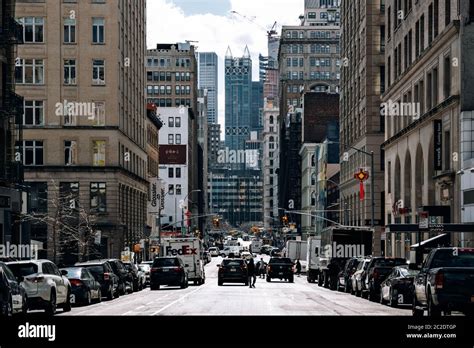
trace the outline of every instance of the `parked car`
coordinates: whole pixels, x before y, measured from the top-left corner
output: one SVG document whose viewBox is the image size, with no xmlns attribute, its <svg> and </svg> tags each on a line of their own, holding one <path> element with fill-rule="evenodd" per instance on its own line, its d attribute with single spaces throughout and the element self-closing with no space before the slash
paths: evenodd
<svg viewBox="0 0 474 348">
<path fill-rule="evenodd" d="M 339 274 L 338 279 L 338 287 L 337 285 L 338 290 L 342 290 L 347 293 L 351 292 L 352 284 L 351 278 L 357 269 L 358 264 L 364 260 L 359 258 L 354 257 L 347 260 L 343 269 Z"/>
<path fill-rule="evenodd" d="M 368 265 L 366 275 L 364 279 L 365 283 L 363 288 L 363 292 L 367 295 L 367 298 L 371 301 L 378 301 L 380 293 L 380 285 L 392 271 L 393 267 L 407 265 L 407 260 L 403 258 L 394 258 L 374 257 Z"/>
<path fill-rule="evenodd" d="M 388 303 L 390 306 L 395 307 L 400 304 L 412 304 L 413 296 L 414 279 L 418 272 L 419 271 L 410 269 L 407 266 L 395 266 L 387 277 L 380 285 L 380 304 Z"/>
<path fill-rule="evenodd" d="M 120 280 L 118 276 L 114 273 L 111 264 L 106 260 L 96 260 L 80 263 L 76 263 L 75 266 L 80 267 L 86 268 L 92 275 L 96 281 L 98 281 L 101 286 L 101 295 L 105 296 L 109 300 L 120 297 L 120 291 L 119 286 Z"/>
<path fill-rule="evenodd" d="M 138 268 L 137 265 L 131 262 L 124 262 L 123 264 L 131 279 L 132 285 L 132 292 L 136 292 L 142 290 L 143 288 L 143 280 L 141 279 L 143 275 L 141 276 Z"/>
<path fill-rule="evenodd" d="M 370 262 L 370 258 L 367 258 L 362 261 L 358 264 L 357 268 L 353 275 L 351 277 L 352 286 L 351 287 L 351 294 L 355 295 L 359 297 L 360 297 L 362 293 L 363 279 L 364 275 L 367 270 L 368 265 Z"/>
<path fill-rule="evenodd" d="M 281 280 L 285 280 L 291 283 L 294 282 L 294 265 L 289 258 L 272 257 L 270 260 L 266 269 L 266 281 L 270 283 L 271 279 L 277 278 Z"/>
<path fill-rule="evenodd" d="M 211 247 L 208 249 L 208 253 L 209 253 L 211 257 L 215 257 L 219 256 L 219 248 L 215 247 Z"/>
<path fill-rule="evenodd" d="M 225 283 L 243 283 L 248 286 L 248 275 L 247 266 L 244 259 L 238 258 L 228 258 L 223 260 L 221 264 L 216 266 L 219 267 L 218 274 L 218 286 L 221 286 Z"/>
<path fill-rule="evenodd" d="M 150 272 L 150 290 L 159 290 L 161 285 L 175 286 L 179 286 L 183 289 L 188 287 L 188 274 L 186 270 L 186 266 L 181 258 L 177 257 L 159 257 L 155 259 Z"/>
<path fill-rule="evenodd" d="M 107 259 L 107 260 L 110 264 L 114 273 L 119 277 L 119 289 L 120 295 L 124 295 L 128 292 L 129 293 L 133 291 L 133 281 L 132 277 L 129 273 L 125 268 L 123 262 L 117 259 Z"/>
<path fill-rule="evenodd" d="M 414 283 L 414 296 L 412 310 L 414 316 L 423 316 L 425 307 L 428 311 L 428 316 L 440 316 L 442 312 L 460 311 L 468 315 L 474 315 L 474 248 L 455 248 L 451 247 L 434 249 L 429 253 L 422 266 L 421 270 L 415 278 Z"/>
<path fill-rule="evenodd" d="M 72 293 L 70 281 L 62 274 L 54 263 L 48 260 L 29 260 L 27 261 L 20 261 L 8 262 L 7 264 L 17 279 L 21 281 L 22 285 L 26 292 L 29 309 L 43 309 L 49 315 L 54 315 L 58 307 L 62 308 L 65 313 L 71 310 L 70 294 Z"/>
<path fill-rule="evenodd" d="M 67 268 L 62 268 L 61 272 L 66 272 L 65 275 L 68 278 L 71 285 L 71 304 L 76 304 L 80 303 L 84 305 L 90 305 L 94 299 L 97 302 L 101 302 L 102 296 L 101 289 L 101 285 L 94 277 L 89 271 L 86 267 L 69 267 Z"/>
<path fill-rule="evenodd" d="M 212 258 L 210 254 L 208 253 L 210 252 L 204 251 L 203 254 L 203 258 L 206 264 L 211 262 L 212 260 Z"/>
<path fill-rule="evenodd" d="M 147 287 L 150 283 L 150 272 L 152 264 L 146 263 L 142 263 L 137 267 L 144 273 L 145 279 L 145 284 Z"/>
<path fill-rule="evenodd" d="M 27 296 L 24 288 L 9 268 L 4 262 L 0 262 L 0 316 L 11 316 L 18 313 L 26 315 L 28 308 Z"/>
</svg>

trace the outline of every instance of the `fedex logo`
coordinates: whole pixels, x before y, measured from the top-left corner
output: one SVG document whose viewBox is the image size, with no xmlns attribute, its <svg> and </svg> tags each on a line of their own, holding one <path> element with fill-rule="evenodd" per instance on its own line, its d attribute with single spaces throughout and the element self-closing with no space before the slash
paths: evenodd
<svg viewBox="0 0 474 348">
<path fill-rule="evenodd" d="M 183 245 L 181 249 L 175 249 L 170 246 L 167 246 L 166 249 L 166 255 L 174 255 L 172 256 L 181 255 L 197 255 L 197 248 L 191 248 L 187 245 Z"/>
</svg>

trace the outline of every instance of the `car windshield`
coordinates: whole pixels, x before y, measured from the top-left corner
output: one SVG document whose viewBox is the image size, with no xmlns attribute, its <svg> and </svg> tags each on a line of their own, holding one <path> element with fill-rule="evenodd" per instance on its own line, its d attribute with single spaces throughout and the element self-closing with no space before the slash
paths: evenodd
<svg viewBox="0 0 474 348">
<path fill-rule="evenodd" d="M 374 263 L 373 267 L 393 267 L 399 265 L 403 265 L 407 263 L 408 262 L 404 259 L 377 259 L 379 260 L 375 260 Z"/>
<path fill-rule="evenodd" d="M 221 263 L 225 266 L 240 266 L 245 262 L 242 260 L 223 260 L 223 263 Z"/>
<path fill-rule="evenodd" d="M 270 264 L 279 263 L 292 264 L 292 263 L 291 259 L 287 258 L 271 258 L 269 262 Z"/>
<path fill-rule="evenodd" d="M 442 250 L 438 250 L 434 256 L 431 268 L 448 267 L 474 267 L 474 251 L 468 250 L 467 251 L 459 250 L 457 251 L 457 255 L 453 255 L 455 254 L 453 249 L 446 249 Z"/>
<path fill-rule="evenodd" d="M 402 276 L 407 277 L 415 276 L 418 272 L 417 270 L 408 269 L 406 268 L 401 268 L 399 269 Z"/>
<path fill-rule="evenodd" d="M 38 267 L 36 264 L 32 263 L 23 263 L 21 264 L 10 264 L 8 265 L 10 269 L 11 269 L 15 276 L 15 277 L 28 276 L 32 274 L 38 273 Z"/>
<path fill-rule="evenodd" d="M 64 270 L 67 272 L 66 277 L 70 278 L 74 278 L 79 279 L 81 278 L 81 268 L 77 267 L 73 268 L 64 268 L 60 270 Z"/>
<path fill-rule="evenodd" d="M 179 262 L 177 258 L 158 258 L 154 260 L 153 267 L 170 267 L 179 266 Z"/>
<path fill-rule="evenodd" d="M 143 264 L 139 265 L 140 270 L 144 271 L 146 272 L 150 270 L 150 265 L 146 264 Z"/>
</svg>

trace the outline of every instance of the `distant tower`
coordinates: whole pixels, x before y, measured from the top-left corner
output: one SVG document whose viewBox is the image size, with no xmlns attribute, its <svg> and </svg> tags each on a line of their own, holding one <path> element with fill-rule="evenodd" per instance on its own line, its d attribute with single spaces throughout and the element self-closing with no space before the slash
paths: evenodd
<svg viewBox="0 0 474 348">
<path fill-rule="evenodd" d="M 208 124 L 214 124 L 218 122 L 218 55 L 214 52 L 204 52 L 199 54 L 199 89 L 206 89 L 208 93 L 207 96 L 207 106 Z"/>
</svg>

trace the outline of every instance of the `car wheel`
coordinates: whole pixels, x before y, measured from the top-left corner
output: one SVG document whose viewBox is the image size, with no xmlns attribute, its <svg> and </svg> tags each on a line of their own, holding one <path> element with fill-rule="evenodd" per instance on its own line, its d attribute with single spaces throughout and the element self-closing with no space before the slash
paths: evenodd
<svg viewBox="0 0 474 348">
<path fill-rule="evenodd" d="M 416 296 L 414 293 L 412 304 L 412 313 L 413 317 L 423 317 L 424 315 L 424 310 L 422 309 L 417 308 L 418 304 L 417 299 L 416 301 Z"/>
<path fill-rule="evenodd" d="M 56 294 L 54 289 L 51 290 L 50 300 L 47 306 L 46 310 L 46 314 L 50 316 L 52 316 L 56 314 L 57 305 L 56 300 Z"/>
<path fill-rule="evenodd" d="M 381 287 L 379 297 L 379 303 L 383 305 L 385 304 L 385 302 L 383 298 L 383 292 Z"/>
<path fill-rule="evenodd" d="M 92 297 L 90 289 L 86 294 L 85 303 L 86 306 L 89 306 L 92 302 Z"/>
<path fill-rule="evenodd" d="M 318 286 L 322 287 L 321 286 L 323 285 L 323 280 L 321 274 L 319 274 L 318 277 Z"/>
<path fill-rule="evenodd" d="M 294 277 L 292 276 L 288 279 L 289 283 L 294 283 Z"/>
<path fill-rule="evenodd" d="M 220 281 L 218 281 L 218 286 L 222 286 L 223 285 L 223 281 L 218 280 Z"/>
<path fill-rule="evenodd" d="M 63 312 L 67 312 L 71 311 L 72 307 L 71 306 L 71 290 L 69 287 L 67 294 L 67 296 L 65 304 L 62 306 Z"/>
<path fill-rule="evenodd" d="M 119 286 L 120 288 L 120 295 L 125 295 L 126 293 L 126 287 L 125 283 L 123 283 Z"/>
<path fill-rule="evenodd" d="M 441 315 L 441 311 L 439 307 L 435 305 L 434 305 L 431 294 L 430 294 L 428 298 L 428 316 L 431 317 L 440 317 Z"/>
<path fill-rule="evenodd" d="M 102 295 L 100 287 L 98 290 L 98 294 L 97 301 L 99 304 L 102 300 Z"/>
<path fill-rule="evenodd" d="M 186 278 L 184 277 L 183 281 L 180 285 L 181 290 L 182 289 L 185 289 L 186 287 Z"/>
<path fill-rule="evenodd" d="M 367 299 L 372 302 L 376 301 L 375 300 L 375 292 L 371 289 L 370 289 L 367 294 Z"/>
<path fill-rule="evenodd" d="M 267 275 L 266 280 L 267 282 L 271 282 L 271 278 L 268 276 Z"/>
</svg>

